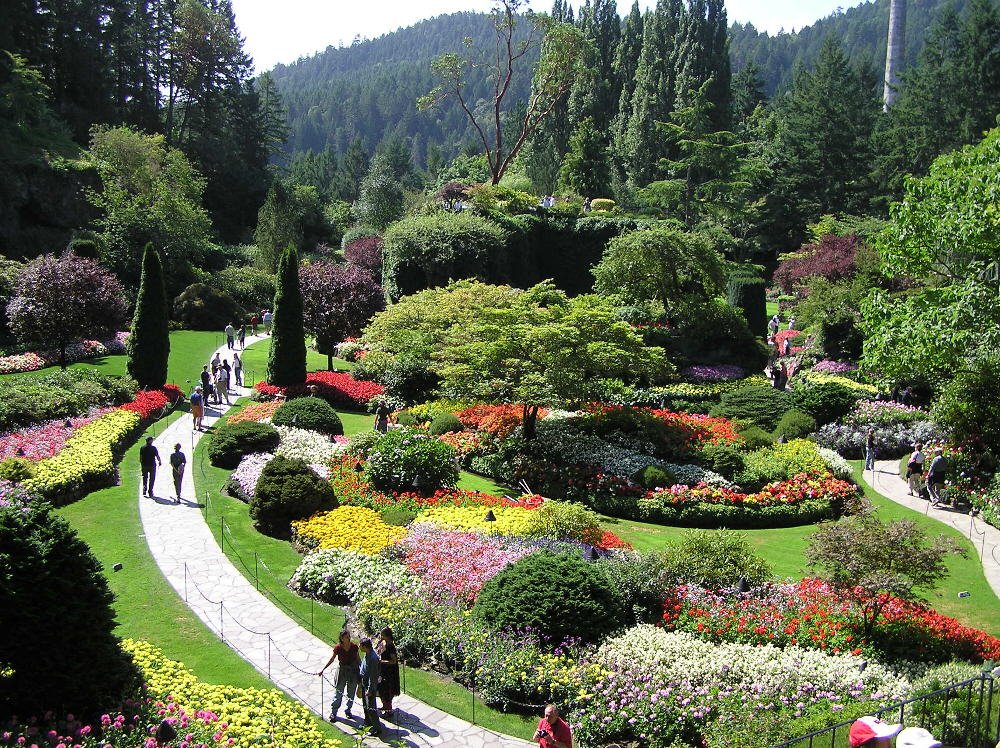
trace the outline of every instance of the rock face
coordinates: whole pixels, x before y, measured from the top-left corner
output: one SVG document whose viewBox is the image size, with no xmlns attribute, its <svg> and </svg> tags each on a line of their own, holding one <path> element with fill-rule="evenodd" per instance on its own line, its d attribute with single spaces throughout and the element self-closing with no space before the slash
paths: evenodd
<svg viewBox="0 0 1000 748">
<path fill-rule="evenodd" d="M 16 165 L 0 164 L 0 254 L 12 259 L 29 259 L 46 252 L 59 251 L 68 244 L 73 230 L 88 225 L 93 216 L 93 210 L 85 198 L 85 188 L 98 188 L 100 183 L 96 171 L 89 167 L 78 167 L 79 162 L 71 162 L 70 166 L 54 166 L 41 160 Z"/>
</svg>

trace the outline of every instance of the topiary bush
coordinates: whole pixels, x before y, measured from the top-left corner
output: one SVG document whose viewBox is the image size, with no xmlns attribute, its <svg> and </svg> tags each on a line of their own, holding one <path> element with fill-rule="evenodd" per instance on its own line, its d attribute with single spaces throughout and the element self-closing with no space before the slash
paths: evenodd
<svg viewBox="0 0 1000 748">
<path fill-rule="evenodd" d="M 0 677 L 0 721 L 5 722 L 14 715 L 25 717 L 56 709 L 86 715 L 121 706 L 124 695 L 138 684 L 138 675 L 113 633 L 115 625 L 112 595 L 98 560 L 65 520 L 54 513 L 49 505 L 12 484 L 0 481 L 0 568 L 5 570 L 0 588 L 0 669 L 10 669 Z"/>
<path fill-rule="evenodd" d="M 271 425 L 253 422 L 227 423 L 215 428 L 211 434 L 208 449 L 208 455 L 212 465 L 228 469 L 235 469 L 244 455 L 256 452 L 273 452 L 279 444 L 279 434 Z"/>
<path fill-rule="evenodd" d="M 459 472 L 456 462 L 456 452 L 451 446 L 431 437 L 425 433 L 407 428 L 392 429 L 378 441 L 368 455 L 367 473 L 373 485 L 383 491 L 416 491 L 428 495 L 443 487 L 455 487 Z"/>
<path fill-rule="evenodd" d="M 735 446 L 728 444 L 707 444 L 701 451 L 702 460 L 707 467 L 725 477 L 731 479 L 743 469 L 745 463 L 743 453 Z"/>
<path fill-rule="evenodd" d="M 449 413 L 443 413 L 435 417 L 431 422 L 429 428 L 429 434 L 436 436 L 447 433 L 459 432 L 464 429 L 463 425 L 459 419 L 453 414 Z"/>
<path fill-rule="evenodd" d="M 221 330 L 228 324 L 238 322 L 244 313 L 238 303 L 226 293 L 210 285 L 202 283 L 194 283 L 187 287 L 173 301 L 172 319 L 193 330 Z"/>
<path fill-rule="evenodd" d="M 756 336 L 764 336 L 767 327 L 766 294 L 766 284 L 762 277 L 744 272 L 730 276 L 727 286 L 727 299 L 729 304 L 742 312 L 752 333 Z"/>
<path fill-rule="evenodd" d="M 737 430 L 743 440 L 745 448 L 750 451 L 773 445 L 775 440 L 769 432 L 757 426 L 747 426 Z"/>
<path fill-rule="evenodd" d="M 794 407 L 785 413 L 778 422 L 773 435 L 776 439 L 781 438 L 788 440 L 803 438 L 817 430 L 817 423 L 814 417 Z"/>
<path fill-rule="evenodd" d="M 621 602 L 611 590 L 604 575 L 597 565 L 589 563 L 576 554 L 558 554 L 542 551 L 525 557 L 503 570 L 484 585 L 473 608 L 473 615 L 489 625 L 508 630 L 531 629 L 550 642 L 558 642 L 577 637 L 585 642 L 597 642 L 623 625 L 625 617 Z"/>
<path fill-rule="evenodd" d="M 264 468 L 256 484 L 253 497 L 250 502 L 250 514 L 256 528 L 263 533 L 275 537 L 286 538 L 290 536 L 290 522 L 306 518 L 318 512 L 338 508 L 336 496 L 330 483 L 319 476 L 302 460 L 275 456 Z"/>
<path fill-rule="evenodd" d="M 650 490 L 660 487 L 668 487 L 676 484 L 678 479 L 669 471 L 661 467 L 654 465 L 649 465 L 637 473 L 634 477 L 635 482 Z"/>
<path fill-rule="evenodd" d="M 273 426 L 290 426 L 315 431 L 330 436 L 343 435 L 343 427 L 340 417 L 331 405 L 324 399 L 317 397 L 303 397 L 287 401 L 277 408 L 272 417 L 271 421 Z"/>
<path fill-rule="evenodd" d="M 860 398 L 860 394 L 837 382 L 808 382 L 804 381 L 802 385 L 794 387 L 789 395 L 789 401 L 792 406 L 811 415 L 820 426 L 836 421 L 851 411 Z"/>
<path fill-rule="evenodd" d="M 766 386 L 750 386 L 723 394 L 720 403 L 712 408 L 710 412 L 712 416 L 747 422 L 772 432 L 781 416 L 791 407 L 789 395 L 785 392 Z"/>
</svg>

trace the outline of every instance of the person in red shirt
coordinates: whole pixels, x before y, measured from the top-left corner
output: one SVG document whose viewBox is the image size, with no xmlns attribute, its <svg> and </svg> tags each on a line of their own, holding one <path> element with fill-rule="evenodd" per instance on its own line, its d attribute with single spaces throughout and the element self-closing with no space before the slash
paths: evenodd
<svg viewBox="0 0 1000 748">
<path fill-rule="evenodd" d="M 340 661 L 335 686 L 335 695 L 331 705 L 329 721 L 333 722 L 337 721 L 337 715 L 345 693 L 347 694 L 346 717 L 350 719 L 352 709 L 360 678 L 359 674 L 360 660 L 359 646 L 351 640 L 350 632 L 345 628 L 340 634 L 338 643 L 334 648 L 330 659 L 317 675 L 322 676 L 325 670 L 336 660 Z"/>
<path fill-rule="evenodd" d="M 548 704 L 545 709 L 544 716 L 540 721 L 533 738 L 539 743 L 540 748 L 572 748 L 572 734 L 568 725 L 560 716 L 556 705 Z"/>
</svg>

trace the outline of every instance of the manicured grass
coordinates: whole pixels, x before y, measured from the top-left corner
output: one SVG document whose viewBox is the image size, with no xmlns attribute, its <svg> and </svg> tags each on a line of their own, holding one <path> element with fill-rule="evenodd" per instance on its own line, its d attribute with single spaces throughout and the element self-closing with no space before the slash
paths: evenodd
<svg viewBox="0 0 1000 748">
<path fill-rule="evenodd" d="M 344 427 L 344 432 L 347 437 L 359 433 L 372 430 L 374 425 L 374 414 L 351 411 L 337 410 Z"/>
<path fill-rule="evenodd" d="M 267 338 L 247 346 L 246 350 L 241 354 L 244 362 L 244 378 L 247 384 L 251 386 L 266 377 L 267 363 L 271 343 L 271 339 Z M 307 359 L 306 363 L 308 372 L 321 371 L 327 370 L 328 357 L 318 353 L 311 348 L 307 348 Z M 354 367 L 354 363 L 334 357 L 333 362 L 334 369 L 340 371 L 351 371 Z"/>
<path fill-rule="evenodd" d="M 487 477 L 465 471 L 461 471 L 457 487 L 467 490 L 487 493 L 499 496 L 503 496 L 507 495 L 516 496 L 522 493 L 522 489 L 513 489 L 500 484 Z"/>
<path fill-rule="evenodd" d="M 966 624 L 1000 637 L 1000 602 L 985 578 L 976 548 L 961 533 L 919 513 L 902 506 L 878 494 L 862 478 L 863 461 L 851 461 L 855 476 L 883 520 L 911 519 L 932 536 L 942 534 L 955 539 L 968 553 L 968 558 L 953 556 L 948 561 L 949 576 L 928 594 L 928 601 L 933 608 Z M 817 528 L 814 524 L 799 527 L 743 531 L 759 554 L 771 565 L 776 578 L 800 579 L 809 573 L 803 556 L 810 536 Z M 604 525 L 640 550 L 648 551 L 662 548 L 682 535 L 687 529 L 605 517 Z M 959 591 L 968 591 L 970 596 L 958 598 Z"/>
</svg>

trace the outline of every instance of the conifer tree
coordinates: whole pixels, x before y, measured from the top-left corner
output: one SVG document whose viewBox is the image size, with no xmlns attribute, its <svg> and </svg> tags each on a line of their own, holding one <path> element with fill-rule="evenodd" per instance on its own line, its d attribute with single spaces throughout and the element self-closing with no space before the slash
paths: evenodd
<svg viewBox="0 0 1000 748">
<path fill-rule="evenodd" d="M 305 382 L 306 372 L 306 351 L 303 314 L 303 301 L 299 280 L 299 258 L 294 245 L 289 245 L 278 261 L 277 284 L 273 307 L 273 332 L 268 360 L 267 381 L 273 385 L 288 386 Z"/>
<path fill-rule="evenodd" d="M 592 119 L 588 117 L 577 126 L 570 141 L 570 149 L 561 167 L 559 179 L 560 188 L 583 196 L 598 197 L 604 194 L 608 184 L 607 147 L 602 133 L 597 130 Z"/>
<path fill-rule="evenodd" d="M 139 289 L 129 338 L 126 343 L 127 369 L 130 376 L 136 380 L 141 388 L 151 389 L 162 387 L 166 382 L 170 347 L 167 298 L 162 266 L 158 252 L 148 243 L 144 249 Z"/>
<path fill-rule="evenodd" d="M 644 17 L 640 9 L 638 0 L 634 0 L 631 10 L 625 21 L 624 27 L 613 62 L 613 77 L 617 107 L 611 125 L 611 176 L 613 192 L 617 196 L 622 194 L 625 181 L 625 173 L 623 168 L 625 147 L 625 137 L 632 108 L 636 73 L 642 46 Z"/>
<path fill-rule="evenodd" d="M 731 116 L 734 128 L 745 122 L 757 107 L 767 101 L 764 82 L 760 67 L 757 63 L 751 60 L 733 77 L 732 84 Z"/>
<path fill-rule="evenodd" d="M 271 185 L 267 197 L 258 214 L 258 223 L 255 231 L 256 261 L 259 268 L 269 273 L 274 271 L 282 249 L 290 244 L 297 245 L 301 239 L 301 227 L 297 217 L 293 196 L 285 183 L 280 179 L 276 179 Z"/>
</svg>

